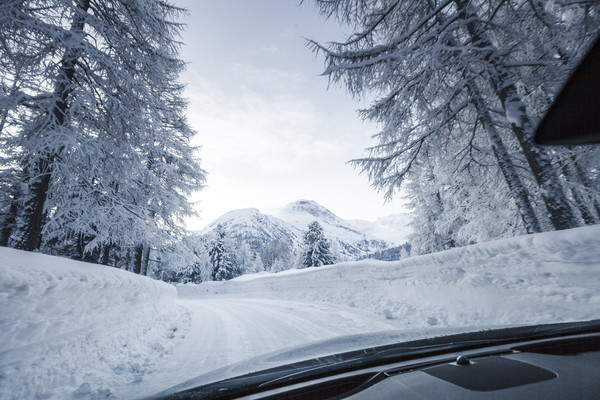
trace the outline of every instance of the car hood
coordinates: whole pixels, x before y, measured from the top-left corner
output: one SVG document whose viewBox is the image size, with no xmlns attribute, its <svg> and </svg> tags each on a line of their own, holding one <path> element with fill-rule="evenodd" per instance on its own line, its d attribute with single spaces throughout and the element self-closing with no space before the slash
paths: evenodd
<svg viewBox="0 0 600 400">
<path fill-rule="evenodd" d="M 200 386 L 256 372 L 284 366 L 307 360 L 311 360 L 317 364 L 321 358 L 334 355 L 357 351 L 371 352 L 374 348 L 394 344 L 421 339 L 444 336 L 468 332 L 477 332 L 506 327 L 492 326 L 484 327 L 469 327 L 451 328 L 437 327 L 409 330 L 393 330 L 343 336 L 312 342 L 308 344 L 287 348 L 257 356 L 198 376 L 176 385 L 156 395 L 158 397 Z"/>
<path fill-rule="evenodd" d="M 417 360 L 421 358 L 461 351 L 484 348 L 492 346 L 516 344 L 531 341 L 591 333 L 600 333 L 600 319 L 591 321 L 510 327 L 468 328 L 404 331 L 388 331 L 368 334 L 347 336 L 321 341 L 268 354 L 223 368 L 187 381 L 154 396 L 158 398 L 169 398 L 173 394 L 185 393 L 188 389 L 198 395 L 221 395 L 250 393 L 254 390 L 263 390 L 268 387 L 278 387 L 321 376 L 329 376 L 349 371 L 385 365 L 402 361 Z"/>
</svg>

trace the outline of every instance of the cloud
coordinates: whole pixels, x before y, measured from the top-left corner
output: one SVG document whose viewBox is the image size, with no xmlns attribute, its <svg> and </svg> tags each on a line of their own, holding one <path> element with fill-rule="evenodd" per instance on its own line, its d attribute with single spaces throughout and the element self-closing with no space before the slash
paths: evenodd
<svg viewBox="0 0 600 400">
<path fill-rule="evenodd" d="M 231 209 L 253 207 L 261 209 L 278 206 L 302 198 L 314 199 L 343 217 L 372 219 L 385 214 L 382 197 L 369 187 L 366 177 L 360 175 L 345 161 L 362 156 L 364 148 L 374 144 L 370 136 L 377 131 L 373 125 L 360 122 L 353 109 L 359 107 L 340 86 L 327 90 L 327 78 L 319 77 L 323 70 L 323 59 L 306 48 L 303 36 L 322 41 L 343 39 L 343 28 L 336 23 L 325 23 L 311 6 L 275 0 L 267 2 L 229 2 L 176 0 L 191 9 L 190 22 L 182 40 L 186 43 L 181 57 L 191 62 L 181 79 L 188 84 L 186 95 L 190 100 L 188 114 L 190 123 L 199 132 L 194 143 L 201 146 L 202 165 L 208 172 L 208 187 L 196 196 L 204 218 L 189 227 L 203 225 Z"/>
<path fill-rule="evenodd" d="M 263 66 L 259 67 L 248 63 L 235 63 L 230 66 L 229 70 L 232 74 L 232 78 L 246 85 L 259 90 L 263 94 L 276 94 L 291 93 L 297 91 L 307 84 L 306 74 L 300 71 L 287 69 L 283 69 L 267 66 Z"/>
<path fill-rule="evenodd" d="M 190 122 L 198 132 L 195 144 L 202 146 L 203 167 L 209 172 L 208 188 L 198 195 L 204 212 L 203 225 L 231 209 L 253 207 L 276 207 L 301 198 L 313 199 L 324 204 L 348 203 L 347 198 L 359 205 L 363 196 L 380 197 L 369 188 L 365 177 L 360 177 L 345 161 L 360 156 L 375 128 L 371 125 L 361 123 L 346 101 L 327 99 L 328 93 L 305 90 L 307 78 L 297 71 L 239 64 L 231 65 L 228 82 L 224 83 L 195 75 L 187 89 L 190 102 L 188 113 Z"/>
</svg>

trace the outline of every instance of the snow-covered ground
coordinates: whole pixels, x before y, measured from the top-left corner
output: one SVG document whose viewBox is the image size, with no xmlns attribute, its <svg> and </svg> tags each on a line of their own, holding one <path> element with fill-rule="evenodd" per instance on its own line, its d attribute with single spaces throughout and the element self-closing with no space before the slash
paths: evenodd
<svg viewBox="0 0 600 400">
<path fill-rule="evenodd" d="M 198 297 L 245 297 L 325 302 L 359 308 L 397 322 L 403 328 L 421 328 L 431 326 L 478 326 L 557 322 L 600 318 L 600 224 L 571 230 L 523 236 L 484 243 L 394 262 L 367 260 L 299 270 L 290 270 L 275 274 L 263 273 L 247 275 L 226 282 L 209 282 L 181 287 L 179 292 Z"/>
<path fill-rule="evenodd" d="M 142 381 L 146 372 L 154 368 L 156 360 L 173 349 L 173 340 L 179 333 L 179 326 L 186 326 L 187 311 L 176 304 L 176 289 L 170 285 L 113 268 L 78 262 L 62 258 L 4 248 L 0 248 L 0 399 L 67 398 L 106 398 L 115 387 Z"/>
<path fill-rule="evenodd" d="M 137 398 L 149 395 L 197 375 L 264 353 L 319 340 L 358 333 L 397 329 L 425 328 L 428 335 L 443 331 L 444 327 L 468 327 L 595 319 L 600 316 L 600 226 L 507 239 L 390 263 L 369 260 L 274 274 L 265 273 L 241 277 L 230 281 L 178 286 L 179 297 L 172 286 L 111 268 L 7 249 L 0 250 L 0 398 Z"/>
</svg>

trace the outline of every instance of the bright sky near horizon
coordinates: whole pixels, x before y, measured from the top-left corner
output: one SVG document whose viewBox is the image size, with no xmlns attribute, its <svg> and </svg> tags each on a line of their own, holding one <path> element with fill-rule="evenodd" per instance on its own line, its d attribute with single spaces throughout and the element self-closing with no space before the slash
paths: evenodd
<svg viewBox="0 0 600 400">
<path fill-rule="evenodd" d="M 342 218 L 374 220 L 378 217 L 405 211 L 400 195 L 392 202 L 384 203 L 383 196 L 369 186 L 367 178 L 345 162 L 364 155 L 364 149 L 377 143 L 370 137 L 378 130 L 374 124 L 361 121 L 355 110 L 365 106 L 349 96 L 341 86 L 328 87 L 328 79 L 320 75 L 324 69 L 323 55 L 316 56 L 306 46 L 305 37 L 324 42 L 344 39 L 342 29 L 335 21 L 325 21 L 308 1 L 300 5 L 298 0 L 176 0 L 175 4 L 189 9 L 189 16 L 183 20 L 189 25 L 181 38 L 185 44 L 180 55 L 189 65 L 180 78 L 187 86 L 189 122 L 198 133 L 193 143 L 202 147 L 200 153 L 203 168 L 208 172 L 207 187 L 195 196 L 201 216 L 188 222 L 188 227 L 193 230 L 200 229 L 229 210 L 254 207 L 264 212 L 299 199 L 315 200 Z"/>
</svg>

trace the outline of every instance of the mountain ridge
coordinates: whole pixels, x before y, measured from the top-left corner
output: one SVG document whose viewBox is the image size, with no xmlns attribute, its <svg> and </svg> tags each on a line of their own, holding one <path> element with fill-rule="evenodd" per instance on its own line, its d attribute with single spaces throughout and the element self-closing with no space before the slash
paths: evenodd
<svg viewBox="0 0 600 400">
<path fill-rule="evenodd" d="M 404 242 L 386 240 L 378 237 L 377 233 L 380 228 L 372 225 L 382 223 L 357 220 L 344 220 L 325 207 L 312 200 L 298 200 L 276 209 L 270 214 L 262 213 L 258 208 L 251 208 L 232 210 L 226 213 L 207 225 L 201 233 L 208 234 L 220 224 L 236 242 L 246 242 L 251 249 L 258 252 L 262 247 L 278 242 L 285 244 L 294 255 L 301 251 L 303 233 L 311 222 L 316 221 L 323 227 L 325 235 L 331 242 L 339 260 L 344 261 L 354 260 L 382 250 L 397 246 Z M 380 220 L 389 221 L 382 225 L 389 231 L 407 229 L 406 224 L 395 225 L 394 221 L 408 221 L 408 216 L 400 214 L 393 214 Z M 396 237 L 406 237 L 407 233 Z"/>
</svg>

